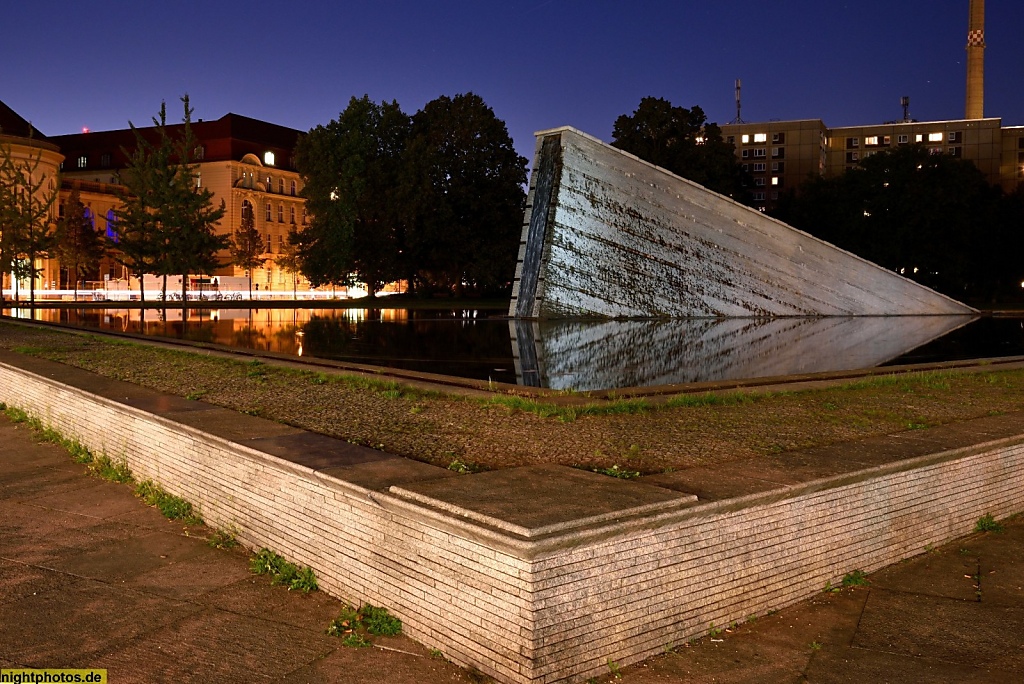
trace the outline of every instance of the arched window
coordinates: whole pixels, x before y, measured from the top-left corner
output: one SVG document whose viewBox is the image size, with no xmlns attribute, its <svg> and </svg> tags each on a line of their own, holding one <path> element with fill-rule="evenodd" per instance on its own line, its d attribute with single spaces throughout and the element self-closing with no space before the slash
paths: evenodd
<svg viewBox="0 0 1024 684">
<path fill-rule="evenodd" d="M 290 184 L 290 195 L 292 196 L 296 196 L 296 188 L 297 190 L 296 181 L 291 179 Z"/>
<path fill-rule="evenodd" d="M 116 229 L 117 218 L 113 209 L 109 209 L 106 215 L 106 229 L 105 234 L 108 239 L 115 243 L 119 242 L 119 236 Z"/>
<path fill-rule="evenodd" d="M 243 199 L 242 204 L 242 210 L 241 215 L 243 221 L 250 221 L 254 220 L 254 213 L 252 204 L 247 200 Z"/>
</svg>

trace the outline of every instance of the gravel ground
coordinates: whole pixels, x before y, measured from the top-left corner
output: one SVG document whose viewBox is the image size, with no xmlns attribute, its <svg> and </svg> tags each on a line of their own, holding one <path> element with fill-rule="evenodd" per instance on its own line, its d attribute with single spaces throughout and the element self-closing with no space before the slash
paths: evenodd
<svg viewBox="0 0 1024 684">
<path fill-rule="evenodd" d="M 486 470 L 547 462 L 604 469 L 613 465 L 648 473 L 712 464 L 901 431 L 1024 409 L 1024 371 L 944 372 L 881 377 L 832 388 L 785 393 L 729 395 L 701 405 L 659 406 L 626 402 L 606 403 L 598 415 L 576 415 L 556 407 L 521 406 L 500 395 L 484 399 L 421 391 L 396 384 L 312 371 L 304 372 L 267 363 L 241 361 L 107 338 L 0 323 L 0 348 L 32 354 L 147 387 L 223 406 L 442 466 L 456 461 Z"/>
</svg>

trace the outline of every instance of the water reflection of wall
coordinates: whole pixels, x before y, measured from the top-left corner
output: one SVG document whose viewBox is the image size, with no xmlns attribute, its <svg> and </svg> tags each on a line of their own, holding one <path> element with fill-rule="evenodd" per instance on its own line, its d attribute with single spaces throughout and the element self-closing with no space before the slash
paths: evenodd
<svg viewBox="0 0 1024 684">
<path fill-rule="evenodd" d="M 915 317 L 627 320 L 589 321 L 509 321 L 519 384 L 560 389 L 589 390 L 775 376 L 874 367 L 900 356 L 973 320 L 962 316 L 925 316 Z"/>
</svg>

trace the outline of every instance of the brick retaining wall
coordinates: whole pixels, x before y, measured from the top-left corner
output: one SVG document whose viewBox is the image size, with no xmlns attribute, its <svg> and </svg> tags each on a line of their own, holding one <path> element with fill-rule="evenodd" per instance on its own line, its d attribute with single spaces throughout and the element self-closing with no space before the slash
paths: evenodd
<svg viewBox="0 0 1024 684">
<path fill-rule="evenodd" d="M 988 512 L 999 518 L 1024 509 L 1024 437 L 1009 438 L 741 498 L 705 503 L 659 488 L 551 466 L 451 478 L 416 463 L 423 475 L 390 488 L 362 486 L 346 474 L 381 465 L 320 468 L 297 463 L 184 424 L 204 405 L 175 398 L 161 415 L 132 406 L 120 383 L 100 379 L 101 395 L 81 388 L 88 373 L 7 354 L 0 366 L 0 401 L 19 408 L 95 450 L 126 459 L 137 479 L 152 479 L 196 505 L 209 525 L 237 530 L 240 541 L 254 548 L 265 546 L 315 570 L 322 589 L 347 600 L 385 605 L 402 619 L 408 635 L 504 682 L 577 681 L 606 672 L 608 659 L 627 665 L 718 627 L 805 599 L 855 568 L 869 572 L 971 531 L 978 517 Z M 520 521 L 582 491 L 595 500 L 610 500 L 619 486 L 635 504 L 617 503 L 622 512 L 527 524 Z M 269 431 L 282 427 L 265 421 Z"/>
</svg>

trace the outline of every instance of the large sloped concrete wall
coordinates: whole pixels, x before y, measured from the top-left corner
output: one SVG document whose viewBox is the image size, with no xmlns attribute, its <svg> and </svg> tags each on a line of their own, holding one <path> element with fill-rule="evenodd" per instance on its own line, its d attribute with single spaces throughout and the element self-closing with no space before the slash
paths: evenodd
<svg viewBox="0 0 1024 684">
<path fill-rule="evenodd" d="M 844 316 L 972 313 L 973 309 L 655 166 L 569 127 L 539 132 L 510 314 L 515 317 L 566 317 L 591 315 L 613 317 L 681 316 Z"/>
</svg>

